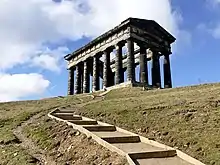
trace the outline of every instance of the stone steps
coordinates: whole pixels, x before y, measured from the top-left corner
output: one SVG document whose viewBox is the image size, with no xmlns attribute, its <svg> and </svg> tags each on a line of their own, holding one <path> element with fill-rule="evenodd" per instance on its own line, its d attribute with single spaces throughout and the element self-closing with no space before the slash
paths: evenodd
<svg viewBox="0 0 220 165">
<path fill-rule="evenodd" d="M 142 153 L 148 151 L 148 152 L 152 152 L 161 151 L 167 150 L 169 149 L 164 149 L 157 147 L 156 147 L 152 145 L 147 144 L 142 142 L 138 142 L 134 143 L 118 143 L 112 144 L 116 147 L 127 153 Z"/>
<path fill-rule="evenodd" d="M 182 159 L 177 156 L 174 157 L 169 157 L 165 159 L 163 158 L 157 158 L 141 159 L 135 159 L 134 163 L 138 165 L 194 165 Z"/>
<path fill-rule="evenodd" d="M 140 140 L 139 136 L 117 136 L 119 137 L 116 136 L 114 137 L 107 137 L 101 138 L 104 140 L 108 142 L 109 143 L 133 143 L 140 142 Z"/>
<path fill-rule="evenodd" d="M 167 151 L 163 150 L 165 151 L 155 151 L 143 152 L 133 153 L 129 153 L 129 156 L 133 159 L 141 159 L 156 158 L 164 158 L 173 157 L 177 155 L 176 150 L 165 150 Z"/>
<path fill-rule="evenodd" d="M 100 144 L 105 147 L 114 152 L 116 152 L 121 155 L 126 156 L 129 164 L 134 165 L 194 165 L 204 165 L 204 164 L 189 156 L 183 153 L 172 148 L 140 136 L 112 125 L 94 120 L 84 117 L 74 115 L 74 112 L 70 110 L 56 110 L 48 114 L 48 116 L 57 120 L 65 122 L 70 125 L 75 129 L 77 129 L 88 136 L 90 136 Z"/>
<path fill-rule="evenodd" d="M 82 120 L 82 117 L 78 116 L 74 116 L 74 114 L 72 113 L 65 113 L 61 112 L 63 113 L 56 113 L 53 115 L 64 120 Z"/>
<path fill-rule="evenodd" d="M 100 137 L 100 138 L 113 137 L 118 137 L 118 136 L 122 137 L 126 136 L 130 136 L 130 134 L 123 133 L 118 131 L 103 131 L 105 132 L 99 131 L 93 131 L 92 133 Z"/>
<path fill-rule="evenodd" d="M 68 120 L 69 122 L 79 125 L 94 125 L 98 124 L 97 121 L 93 120 Z"/>
<path fill-rule="evenodd" d="M 107 132 L 110 131 L 116 131 L 116 130 L 115 126 L 109 126 L 105 125 L 107 126 L 103 125 L 82 125 L 83 127 L 84 128 L 90 131 L 103 131 L 101 132 L 105 131 Z"/>
</svg>

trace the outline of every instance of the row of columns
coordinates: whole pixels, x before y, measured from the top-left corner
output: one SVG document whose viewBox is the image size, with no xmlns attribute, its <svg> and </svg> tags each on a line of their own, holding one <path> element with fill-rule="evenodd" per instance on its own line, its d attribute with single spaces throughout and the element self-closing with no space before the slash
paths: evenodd
<svg viewBox="0 0 220 165">
<path fill-rule="evenodd" d="M 68 95 L 72 95 L 75 88 L 75 94 L 81 93 L 82 88 L 84 93 L 89 93 L 89 78 L 88 65 L 88 61 L 83 61 L 83 72 L 77 64 L 76 66 L 76 81 L 74 87 L 74 82 L 73 69 L 70 69 L 69 74 L 69 89 Z M 130 38 L 125 42 L 127 42 L 127 81 L 135 82 L 135 64 L 134 47 L 134 43 Z M 124 76 L 122 60 L 122 48 L 125 43 L 121 42 L 115 46 L 116 50 L 115 67 L 115 72 L 116 84 L 120 84 L 120 83 L 124 82 Z M 151 71 L 152 73 L 152 86 L 160 88 L 161 86 L 160 64 L 159 60 L 160 56 L 157 52 L 153 52 L 152 59 L 152 67 Z M 140 82 L 148 85 L 148 71 L 147 60 L 146 49 L 144 46 L 140 46 Z M 107 49 L 102 53 L 104 54 L 103 73 L 103 88 L 106 88 L 110 86 L 110 54 L 112 49 Z M 101 55 L 100 53 L 93 57 L 93 71 L 92 90 L 95 91 L 99 90 L 99 59 Z M 164 55 L 164 88 L 172 88 L 171 76 L 169 55 Z M 83 84 L 82 83 L 83 80 Z"/>
</svg>

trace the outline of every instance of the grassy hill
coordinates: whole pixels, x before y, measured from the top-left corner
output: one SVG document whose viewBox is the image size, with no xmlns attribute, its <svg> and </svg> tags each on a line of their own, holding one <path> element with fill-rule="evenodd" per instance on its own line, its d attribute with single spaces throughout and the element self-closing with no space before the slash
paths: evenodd
<svg viewBox="0 0 220 165">
<path fill-rule="evenodd" d="M 54 108 L 72 108 L 78 114 L 113 124 L 170 146 L 175 147 L 207 164 L 214 165 L 220 165 L 220 102 L 220 84 L 209 84 L 197 86 L 171 89 L 144 91 L 139 88 L 126 88 L 110 91 L 102 100 L 98 97 L 94 99 L 89 95 L 70 96 L 65 98 L 56 98 L 34 101 L 29 101 L 5 103 L 0 104 L 0 154 L 0 164 L 12 164 L 15 162 L 20 162 L 20 164 L 37 164 L 36 153 L 30 153 L 31 147 L 34 147 L 43 153 L 38 157 L 45 157 L 46 160 L 55 160 L 59 163 L 68 162 L 78 164 L 82 159 L 82 154 L 88 153 L 84 163 L 93 162 L 107 164 L 112 161 L 115 164 L 125 164 L 125 161 L 116 154 L 110 152 L 96 144 L 93 140 L 89 139 L 64 125 L 51 120 L 46 117 L 47 112 Z M 28 146 L 22 145 L 23 144 L 16 134 L 20 133 L 27 138 L 22 140 L 30 141 Z M 64 150 L 70 148 L 69 154 Z M 88 148 L 94 148 L 94 153 Z M 95 156 L 102 152 L 98 158 Z M 70 143 L 75 145 L 69 146 Z M 83 144 L 86 144 L 87 148 Z"/>
</svg>

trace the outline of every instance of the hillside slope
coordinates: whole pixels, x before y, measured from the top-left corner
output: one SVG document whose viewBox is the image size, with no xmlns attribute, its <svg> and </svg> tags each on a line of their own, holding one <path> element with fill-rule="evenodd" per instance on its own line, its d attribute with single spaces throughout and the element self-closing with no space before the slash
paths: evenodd
<svg viewBox="0 0 220 165">
<path fill-rule="evenodd" d="M 47 99 L 36 101 L 28 101 L 5 103 L 0 103 L 0 165 L 30 165 L 37 164 L 60 165 L 67 165 L 74 164 L 79 165 L 92 163 L 97 164 L 109 165 L 109 162 L 112 162 L 112 165 L 123 165 L 127 164 L 126 159 L 120 156 L 116 153 L 112 153 L 98 144 L 93 140 L 80 133 L 79 131 L 75 130 L 64 124 L 52 120 L 47 117 L 47 113 L 54 108 L 63 108 L 70 105 L 73 106 L 82 104 L 91 100 L 91 96 L 76 96 L 78 97 L 59 98 Z"/>
<path fill-rule="evenodd" d="M 114 124 L 118 126 L 168 145 L 179 149 L 204 163 L 212 165 L 220 165 L 220 144 L 219 140 L 220 136 L 220 84 L 209 84 L 205 85 L 173 89 L 142 91 L 141 88 L 125 88 L 111 91 L 103 98 L 95 97 L 95 99 L 89 95 L 70 96 L 65 98 L 56 98 L 33 101 L 5 103 L 0 104 L 0 154 L 0 164 L 12 164 L 17 161 L 21 164 L 35 164 L 39 163 L 37 159 L 39 157 L 49 160 L 53 159 L 59 164 L 66 162 L 73 164 L 80 164 L 83 154 L 87 154 L 84 164 L 88 164 L 92 162 L 106 164 L 113 162 L 113 164 L 125 164 L 124 159 L 117 155 L 106 150 L 91 140 L 62 124 L 52 121 L 45 116 L 52 108 L 61 108 L 74 109 L 77 114 Z M 14 135 L 20 127 L 23 135 L 30 140 L 30 146 L 23 146 L 18 137 Z M 29 152 L 32 146 L 43 153 L 40 156 Z M 64 154 L 68 147 L 71 154 Z M 94 152 L 90 151 L 93 147 Z M 98 158 L 94 155 L 100 155 Z M 69 146 L 70 143 L 74 145 Z"/>
<path fill-rule="evenodd" d="M 219 143 L 220 135 L 220 84 L 210 84 L 204 85 L 183 88 L 147 91 L 143 91 L 139 88 L 128 89 L 126 88 L 112 91 L 105 97 L 104 101 L 88 104 L 81 108 L 78 112 L 80 114 L 116 125 L 123 128 L 168 145 L 177 148 L 190 155 L 207 164 L 214 165 L 220 165 L 220 141 Z"/>
</svg>

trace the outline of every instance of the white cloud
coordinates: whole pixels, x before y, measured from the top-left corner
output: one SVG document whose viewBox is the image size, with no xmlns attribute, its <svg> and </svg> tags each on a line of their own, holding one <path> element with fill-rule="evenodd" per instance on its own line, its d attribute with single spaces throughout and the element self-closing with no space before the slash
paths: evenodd
<svg viewBox="0 0 220 165">
<path fill-rule="evenodd" d="M 207 2 L 213 6 L 214 8 L 215 6 L 220 4 L 220 0 L 207 0 Z"/>
<path fill-rule="evenodd" d="M 202 23 L 197 26 L 197 29 L 203 33 L 205 32 L 206 33 L 210 34 L 213 38 L 218 39 L 220 39 L 220 22 L 218 22 L 214 24 L 206 24 Z"/>
<path fill-rule="evenodd" d="M 34 95 L 38 95 L 44 93 L 47 87 L 49 86 L 50 82 L 43 77 L 42 75 L 38 74 L 33 74 L 35 73 L 29 74 L 15 74 L 13 75 L 0 73 L 0 102 L 7 101 L 17 100 L 23 97 L 33 96 Z"/>
<path fill-rule="evenodd" d="M 210 33 L 208 34 L 212 35 L 212 37 L 216 39 L 220 39 L 220 21 L 219 17 L 216 18 L 218 19 L 212 19 L 210 22 L 206 23 L 200 23 L 197 27 L 197 29 L 203 32 Z M 208 8 L 211 12 L 213 12 L 217 14 L 217 16 L 219 16 L 220 12 L 219 14 L 220 0 L 206 0 Z"/>
<path fill-rule="evenodd" d="M 212 27 L 214 28 L 209 29 L 209 31 L 212 35 L 214 38 L 219 39 L 220 39 L 220 22 L 215 25 L 217 26 Z"/>
<path fill-rule="evenodd" d="M 104 0 L 63 0 L 59 3 L 49 0 L 22 0 L 18 1 L 14 0 L 0 0 L 0 48 L 1 52 L 0 57 L 0 70 L 5 73 L 1 75 L 5 78 L 0 80 L 0 99 L 7 100 L 15 99 L 33 94 L 37 94 L 35 90 L 42 91 L 48 86 L 48 81 L 36 74 L 25 75 L 27 74 L 13 75 L 11 76 L 6 74 L 8 70 L 19 64 L 24 65 L 39 67 L 53 71 L 59 72 L 63 59 L 61 59 L 65 53 L 69 53 L 68 49 L 64 47 L 52 49 L 47 48 L 47 44 L 53 45 L 55 43 L 59 45 L 66 40 L 76 41 L 84 36 L 91 37 L 95 37 L 115 26 L 128 17 L 136 17 L 155 20 L 175 36 L 177 37 L 177 43 L 190 39 L 189 35 L 183 35 L 188 33 L 180 29 L 180 24 L 182 23 L 183 19 L 180 14 L 172 9 L 170 0 Z M 24 84 L 30 84 L 31 85 L 24 88 Z"/>
<path fill-rule="evenodd" d="M 34 57 L 32 62 L 32 66 L 38 66 L 44 69 L 47 69 L 53 71 L 59 72 L 60 70 L 60 69 L 57 64 L 58 62 L 58 60 L 52 56 L 48 54 L 42 54 L 42 55 L 35 57 Z"/>
<path fill-rule="evenodd" d="M 56 49 L 52 50 L 48 48 L 43 48 L 45 49 L 36 52 L 37 56 L 34 56 L 32 60 L 31 58 L 31 62 L 30 66 L 40 67 L 40 68 L 49 70 L 57 72 L 60 72 L 63 65 L 61 64 L 65 64 L 63 62 L 63 58 L 60 58 L 66 55 L 69 51 L 70 50 L 66 47 L 59 47 Z"/>
<path fill-rule="evenodd" d="M 128 17 L 138 17 L 148 19 L 153 19 L 157 21 L 168 30 L 177 37 L 181 35 L 181 30 L 179 28 L 180 20 L 180 15 L 173 11 L 170 0 L 137 0 L 133 1 L 123 0 L 85 0 L 81 1 L 77 0 L 72 1 L 68 0 L 63 0 L 59 3 L 49 0 L 23 0 L 19 1 L 9 0 L 0 0 L 0 48 L 1 52 L 0 59 L 0 69 L 8 69 L 13 67 L 18 64 L 23 64 L 27 62 L 31 59 L 35 59 L 36 54 L 32 53 L 37 50 L 42 49 L 42 45 L 46 43 L 54 43 L 66 39 L 73 40 L 77 40 L 83 36 L 94 37 L 108 30 Z"/>
</svg>

